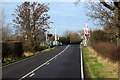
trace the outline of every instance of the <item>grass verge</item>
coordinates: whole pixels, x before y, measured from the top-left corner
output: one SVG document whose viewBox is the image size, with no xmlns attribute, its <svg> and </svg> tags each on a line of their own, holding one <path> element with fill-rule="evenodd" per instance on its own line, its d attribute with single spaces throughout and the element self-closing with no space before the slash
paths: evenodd
<svg viewBox="0 0 120 80">
<path fill-rule="evenodd" d="M 105 62 L 105 60 L 99 59 L 99 57 L 94 55 L 98 54 L 93 52 L 92 53 L 89 49 L 91 48 L 87 47 L 84 47 L 83 50 L 84 61 L 85 67 L 86 68 L 85 71 L 87 75 L 86 78 L 97 78 L 95 79 L 104 78 L 118 78 L 117 70 L 118 64 L 116 63 Z"/>
</svg>

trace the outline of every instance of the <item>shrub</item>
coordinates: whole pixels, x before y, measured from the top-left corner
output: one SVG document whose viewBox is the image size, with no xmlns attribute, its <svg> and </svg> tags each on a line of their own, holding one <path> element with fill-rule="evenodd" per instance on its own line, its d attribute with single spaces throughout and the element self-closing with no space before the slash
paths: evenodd
<svg viewBox="0 0 120 80">
<path fill-rule="evenodd" d="M 39 51 L 41 51 L 48 48 L 47 46 L 40 46 L 39 49 Z"/>
<path fill-rule="evenodd" d="M 34 49 L 34 51 L 41 51 L 48 48 L 47 46 L 43 46 L 37 45 Z"/>
<path fill-rule="evenodd" d="M 2 45 L 2 62 L 4 62 L 4 58 L 7 57 L 8 57 L 9 52 L 9 48 L 7 44 L 8 43 L 2 42 L 1 41 Z"/>
<path fill-rule="evenodd" d="M 70 38 L 68 37 L 60 37 L 59 42 L 62 42 L 62 44 L 69 44 L 70 42 Z"/>
<path fill-rule="evenodd" d="M 119 56 L 120 57 L 119 53 L 118 49 L 119 50 L 117 46 L 117 45 L 107 42 L 100 42 L 98 43 L 97 43 L 92 46 L 98 53 L 99 54 L 103 56 L 104 57 L 108 58 L 113 61 L 119 61 L 120 60 Z"/>
<path fill-rule="evenodd" d="M 23 52 L 23 46 L 22 42 L 15 42 L 14 45 L 14 52 L 18 57 L 22 56 Z"/>
<path fill-rule="evenodd" d="M 90 39 L 91 43 L 104 42 L 108 42 L 109 41 L 110 43 L 110 38 L 111 37 L 107 36 L 106 32 L 105 32 L 102 30 L 95 30 L 91 32 L 90 31 L 91 36 Z"/>
<path fill-rule="evenodd" d="M 12 57 L 10 58 L 21 57 L 23 53 L 23 49 L 22 42 L 17 42 L 19 41 L 15 42 L 17 41 L 12 41 L 8 42 L 2 42 L 2 62 L 4 62 L 4 58 L 6 58 L 10 56 Z"/>
</svg>

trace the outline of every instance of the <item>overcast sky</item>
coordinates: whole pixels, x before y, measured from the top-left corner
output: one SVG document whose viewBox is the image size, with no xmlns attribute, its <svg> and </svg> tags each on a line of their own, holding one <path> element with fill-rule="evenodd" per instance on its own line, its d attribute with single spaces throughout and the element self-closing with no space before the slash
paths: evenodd
<svg viewBox="0 0 120 80">
<path fill-rule="evenodd" d="M 89 19 L 88 18 L 85 14 L 86 10 L 84 7 L 85 3 L 84 5 L 84 2 L 78 3 L 80 4 L 76 6 L 74 3 L 75 2 L 49 2 L 49 7 L 50 7 L 49 15 L 51 16 L 50 21 L 53 21 L 54 23 L 50 25 L 53 28 L 49 31 L 52 33 L 54 33 L 54 27 L 58 28 L 57 29 L 57 33 L 58 35 L 62 35 L 64 32 L 65 31 L 67 30 L 72 31 L 77 31 L 83 29 L 85 25 L 85 21 Z M 6 22 L 8 23 L 12 22 L 13 17 L 12 14 L 17 7 L 17 5 L 19 5 L 22 3 L 20 2 L 4 2 L 3 5 L 4 10 L 6 18 Z M 91 23 L 93 22 L 88 21 L 88 24 L 89 28 L 96 28 L 96 26 Z M 47 4 L 48 2 L 44 2 Z"/>
</svg>

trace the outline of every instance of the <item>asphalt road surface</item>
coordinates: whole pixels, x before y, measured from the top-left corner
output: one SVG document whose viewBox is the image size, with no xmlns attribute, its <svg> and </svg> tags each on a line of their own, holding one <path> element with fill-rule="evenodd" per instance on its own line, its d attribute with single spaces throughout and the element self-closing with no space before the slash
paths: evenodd
<svg viewBox="0 0 120 80">
<path fill-rule="evenodd" d="M 80 69 L 80 50 L 79 45 L 66 45 L 62 46 L 58 46 L 54 49 L 50 51 L 41 53 L 37 55 L 31 57 L 18 62 L 4 67 L 2 68 L 2 72 L 3 80 L 8 79 L 27 80 L 25 79 L 29 80 L 40 79 L 40 80 L 45 79 L 50 79 L 67 78 L 65 79 L 70 78 L 77 79 L 81 78 Z"/>
</svg>

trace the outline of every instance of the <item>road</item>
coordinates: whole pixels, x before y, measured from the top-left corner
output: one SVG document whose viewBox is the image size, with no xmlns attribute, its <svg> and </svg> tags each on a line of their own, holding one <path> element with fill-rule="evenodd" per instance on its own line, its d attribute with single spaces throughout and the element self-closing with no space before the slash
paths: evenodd
<svg viewBox="0 0 120 80">
<path fill-rule="evenodd" d="M 32 80 L 40 78 L 39 79 L 49 78 L 53 79 L 62 78 L 68 78 L 79 79 L 80 77 L 80 52 L 79 45 L 65 45 L 67 46 L 63 45 L 65 46 L 58 46 L 54 49 L 50 51 L 41 53 L 37 55 L 26 59 L 16 63 L 6 66 L 2 68 L 2 72 L 3 80 L 8 79 L 14 79 L 19 80 L 17 79 L 24 80 Z"/>
</svg>

